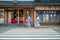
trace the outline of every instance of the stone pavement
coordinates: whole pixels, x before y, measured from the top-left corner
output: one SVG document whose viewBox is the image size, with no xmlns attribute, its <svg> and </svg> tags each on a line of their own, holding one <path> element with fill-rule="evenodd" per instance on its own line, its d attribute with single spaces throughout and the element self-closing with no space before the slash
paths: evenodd
<svg viewBox="0 0 60 40">
<path fill-rule="evenodd" d="M 10 27 L 6 28 L 8 27 L 4 28 L 8 30 L 5 31 L 0 33 L 0 40 L 53 40 L 51 39 L 56 40 L 60 40 L 60 29 L 56 27 L 51 27 L 41 28 L 43 27 L 39 28 L 26 28 L 16 27 L 12 27 L 8 28 Z M 2 30 L 2 29 L 1 28 L 1 30 Z"/>
</svg>

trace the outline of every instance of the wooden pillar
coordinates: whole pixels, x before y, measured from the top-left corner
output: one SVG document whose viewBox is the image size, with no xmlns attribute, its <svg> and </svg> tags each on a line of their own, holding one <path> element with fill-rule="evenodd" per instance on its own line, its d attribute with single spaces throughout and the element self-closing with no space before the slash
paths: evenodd
<svg viewBox="0 0 60 40">
<path fill-rule="evenodd" d="M 4 13 L 4 23 L 7 24 L 8 22 L 8 14 L 7 16 L 8 12 L 7 13 L 5 8 Z"/>
<path fill-rule="evenodd" d="M 23 19 L 25 24 L 26 18 L 26 14 L 27 16 L 26 11 L 26 9 L 23 9 Z"/>
<path fill-rule="evenodd" d="M 32 9 L 30 9 L 30 15 L 32 19 L 32 23 L 34 24 L 34 10 Z"/>
<path fill-rule="evenodd" d="M 8 23 L 11 23 L 11 13 L 13 12 L 8 12 Z"/>
<path fill-rule="evenodd" d="M 19 15 L 19 8 L 17 14 L 18 12 L 18 17 Z M 18 19 L 18 23 L 19 25 L 19 21 Z"/>
<path fill-rule="evenodd" d="M 36 11 L 34 11 L 34 25 L 35 27 L 36 19 Z"/>
</svg>

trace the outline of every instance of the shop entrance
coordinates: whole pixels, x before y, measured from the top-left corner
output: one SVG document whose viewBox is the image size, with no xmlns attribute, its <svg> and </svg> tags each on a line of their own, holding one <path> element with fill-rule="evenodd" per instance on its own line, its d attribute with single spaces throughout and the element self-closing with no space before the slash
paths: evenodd
<svg viewBox="0 0 60 40">
<path fill-rule="evenodd" d="M 8 23 L 15 24 L 21 24 L 19 23 L 23 24 L 24 22 L 23 10 L 24 9 L 18 9 L 20 10 L 16 9 L 12 9 L 14 10 L 9 10 L 8 15 Z"/>
<path fill-rule="evenodd" d="M 33 7 L 29 8 L 31 7 L 26 8 L 28 7 L 25 7 L 21 8 L 14 8 L 16 9 L 12 8 L 6 8 L 5 10 L 4 23 L 5 24 L 15 24 L 13 25 L 17 24 L 21 25 L 19 24 L 25 25 L 27 16 L 29 15 L 32 19 L 32 24 L 34 24 L 34 11 Z"/>
<path fill-rule="evenodd" d="M 23 23 L 24 19 L 23 21 L 23 9 L 17 10 L 19 9 L 15 9 L 13 15 L 11 16 L 15 17 L 11 20 L 11 23 L 17 23 L 20 24 L 18 23 Z"/>
</svg>

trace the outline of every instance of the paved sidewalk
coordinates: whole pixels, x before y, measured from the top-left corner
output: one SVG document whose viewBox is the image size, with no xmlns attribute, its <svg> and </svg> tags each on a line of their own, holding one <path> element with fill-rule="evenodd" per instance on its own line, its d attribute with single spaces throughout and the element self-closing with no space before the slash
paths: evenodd
<svg viewBox="0 0 60 40">
<path fill-rule="evenodd" d="M 34 28 L 30 27 L 32 28 L 27 28 L 15 27 L 9 27 L 7 28 L 8 27 L 4 28 L 6 27 L 3 28 L 4 30 L 7 29 L 6 31 L 2 32 L 1 32 L 0 36 L 0 40 L 53 40 L 51 39 L 55 40 L 59 40 L 60 38 L 60 32 L 59 28 L 53 27 L 49 27 L 51 28 L 47 27 L 43 28 L 42 26 L 39 28 Z M 58 33 L 57 31 L 58 29 Z M 1 30 L 2 30 L 2 29 L 1 28 Z"/>
</svg>

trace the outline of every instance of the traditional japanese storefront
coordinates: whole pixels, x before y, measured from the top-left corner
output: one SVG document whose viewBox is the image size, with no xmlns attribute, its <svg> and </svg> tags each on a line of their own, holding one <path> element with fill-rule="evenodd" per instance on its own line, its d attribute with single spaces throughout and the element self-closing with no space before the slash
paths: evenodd
<svg viewBox="0 0 60 40">
<path fill-rule="evenodd" d="M 60 6 L 37 6 L 35 7 L 36 13 L 40 15 L 40 24 L 43 25 L 59 25 L 60 21 L 60 17 L 59 19 L 60 15 Z"/>
<path fill-rule="evenodd" d="M 18 23 L 18 21 L 14 19 L 18 16 L 22 19 L 19 20 L 19 23 L 25 23 L 25 22 L 27 15 L 30 15 L 33 20 L 33 18 L 34 14 L 33 16 L 34 10 L 33 12 L 34 8 L 32 7 L 16 7 L 18 8 L 12 7 L 14 8 L 10 7 L 11 8 L 4 8 L 4 22 L 5 24 L 10 23 L 10 24 L 14 23 Z"/>
<path fill-rule="evenodd" d="M 4 13 L 3 16 L 3 20 L 4 18 L 3 23 L 6 24 L 12 24 L 17 23 L 17 24 L 21 23 L 25 23 L 27 15 L 30 15 L 32 19 L 34 25 L 36 17 L 36 14 L 39 14 L 40 18 L 40 24 L 43 25 L 60 25 L 60 0 L 54 0 L 56 1 L 52 0 L 54 1 L 50 0 L 49 1 L 47 0 L 35 0 L 33 1 L 19 1 L 15 3 L 12 1 L 0 1 L 0 9 L 4 10 L 3 11 L 2 13 Z M 20 19 L 19 21 L 15 20 L 17 16 L 21 18 Z M 0 10 L 0 12 L 1 12 L 1 11 Z"/>
<path fill-rule="evenodd" d="M 22 1 L 21 5 L 20 3 L 21 1 L 17 3 L 14 3 L 10 1 L 9 2 L 5 2 L 6 5 L 2 5 L 1 4 L 0 9 L 3 9 L 4 13 L 4 21 L 3 19 L 5 25 L 6 24 L 13 24 L 18 23 L 16 24 L 23 23 L 24 24 L 26 20 L 26 18 L 29 14 L 31 16 L 32 20 L 33 21 L 34 19 L 34 6 L 33 2 L 28 2 L 27 0 L 28 3 L 26 5 L 26 2 Z M 21 20 L 16 20 L 16 17 L 19 17 L 20 19 Z M 3 2 L 0 3 L 5 4 Z M 9 4 L 8 5 L 8 3 L 9 3 Z M 11 3 L 13 4 L 10 4 Z M 33 22 L 32 22 L 32 23 L 33 23 Z"/>
<path fill-rule="evenodd" d="M 35 0 L 35 6 L 36 4 L 35 8 L 36 14 L 39 14 L 40 16 L 40 24 L 43 25 L 60 25 L 60 17 L 59 19 L 60 15 L 60 0 Z"/>
</svg>

